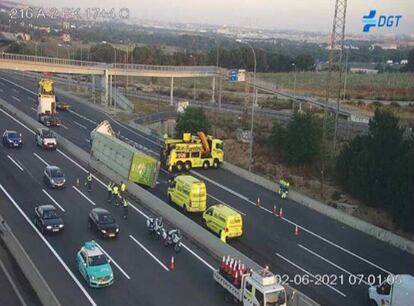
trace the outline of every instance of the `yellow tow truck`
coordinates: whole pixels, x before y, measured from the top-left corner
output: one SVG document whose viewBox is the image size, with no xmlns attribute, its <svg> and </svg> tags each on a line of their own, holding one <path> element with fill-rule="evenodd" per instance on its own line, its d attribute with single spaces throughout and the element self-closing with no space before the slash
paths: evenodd
<svg viewBox="0 0 414 306">
<path fill-rule="evenodd" d="M 211 167 L 216 168 L 224 161 L 224 154 L 223 141 L 215 138 L 213 136 L 207 135 L 203 132 L 198 132 L 196 136 L 189 133 L 183 133 L 183 139 L 178 139 L 168 138 L 164 139 L 163 147 L 161 153 L 161 162 L 171 173 L 173 170 L 180 171 L 184 170 L 188 171 L 192 168 L 202 168 L 207 169 Z"/>
</svg>

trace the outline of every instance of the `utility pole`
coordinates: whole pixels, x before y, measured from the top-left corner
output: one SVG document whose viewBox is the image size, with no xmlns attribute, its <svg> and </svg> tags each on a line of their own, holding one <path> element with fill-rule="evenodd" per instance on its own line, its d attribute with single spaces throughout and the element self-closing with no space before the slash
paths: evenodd
<svg viewBox="0 0 414 306">
<path fill-rule="evenodd" d="M 335 155 L 336 149 L 337 128 L 340 105 L 343 68 L 343 53 L 345 32 L 347 0 L 336 0 L 332 31 L 330 41 L 329 65 L 326 83 L 326 95 L 323 125 L 323 134 L 322 138 L 323 144 L 323 149 L 321 176 L 321 195 L 324 196 L 325 162 L 325 158 L 328 154 L 330 158 Z M 333 150 L 329 155 L 327 148 L 327 128 L 328 112 L 327 108 L 331 94 L 331 90 L 337 102 L 335 116 L 335 123 L 333 145 Z"/>
</svg>

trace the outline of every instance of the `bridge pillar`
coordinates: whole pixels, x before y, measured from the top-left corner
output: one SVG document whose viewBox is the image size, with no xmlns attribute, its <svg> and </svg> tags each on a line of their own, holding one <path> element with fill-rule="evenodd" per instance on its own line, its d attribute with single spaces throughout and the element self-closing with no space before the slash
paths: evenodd
<svg viewBox="0 0 414 306">
<path fill-rule="evenodd" d="M 216 79 L 215 75 L 212 79 L 212 94 L 211 103 L 215 104 L 215 91 L 216 83 Z"/>
<path fill-rule="evenodd" d="M 174 79 L 175 78 L 171 77 L 170 95 L 170 105 L 173 106 L 174 104 Z"/>
<path fill-rule="evenodd" d="M 221 110 L 222 94 L 222 79 L 223 78 L 219 77 L 219 86 L 218 101 L 219 110 Z"/>
<path fill-rule="evenodd" d="M 105 70 L 103 76 L 101 76 L 101 104 L 108 106 L 109 100 L 109 92 L 108 87 L 109 79 L 108 70 Z"/>
<path fill-rule="evenodd" d="M 113 102 L 114 102 L 113 95 L 113 76 L 111 75 L 109 75 L 109 98 L 108 105 L 109 107 L 112 106 Z M 116 108 L 116 105 L 113 106 Z"/>
<path fill-rule="evenodd" d="M 95 92 L 96 82 L 95 75 L 92 75 L 92 96 L 93 102 L 95 105 L 96 101 Z"/>
</svg>

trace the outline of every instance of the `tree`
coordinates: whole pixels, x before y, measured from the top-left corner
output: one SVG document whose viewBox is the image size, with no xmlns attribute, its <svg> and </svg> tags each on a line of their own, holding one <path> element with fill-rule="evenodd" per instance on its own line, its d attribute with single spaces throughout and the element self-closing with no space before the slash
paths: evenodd
<svg viewBox="0 0 414 306">
<path fill-rule="evenodd" d="M 408 72 L 414 72 L 414 49 L 411 49 L 408 55 L 408 63 L 406 65 L 404 70 Z"/>
<path fill-rule="evenodd" d="M 202 131 L 206 133 L 210 132 L 211 125 L 203 109 L 199 107 L 187 107 L 184 112 L 184 113 L 179 115 L 177 120 L 176 129 L 175 127 L 177 137 L 182 137 L 183 133 L 187 133 L 195 134 L 198 132 Z"/>
<path fill-rule="evenodd" d="M 302 54 L 297 56 L 296 56 L 294 60 L 296 66 L 298 70 L 314 70 L 315 66 L 315 63 L 314 59 L 311 55 L 307 54 Z"/>
<path fill-rule="evenodd" d="M 414 212 L 414 147 L 413 140 L 408 141 L 403 139 L 403 130 L 400 126 L 399 119 L 389 111 L 377 110 L 369 125 L 369 131 L 368 135 L 356 137 L 348 146 L 344 147 L 337 159 L 336 166 L 336 172 L 339 183 L 348 191 L 355 196 L 366 201 L 369 205 L 385 209 L 391 213 L 396 224 L 409 231 L 414 232 L 414 223 L 412 219 Z"/>
<path fill-rule="evenodd" d="M 283 147 L 285 135 L 286 133 L 285 129 L 278 123 L 275 121 L 273 124 L 268 140 L 268 144 L 275 148 L 282 147 Z"/>
<path fill-rule="evenodd" d="M 304 113 L 296 112 L 287 127 L 284 147 L 285 157 L 288 162 L 296 164 L 300 164 L 312 162 L 319 156 L 321 143 L 321 130 L 312 114 L 310 113 Z"/>
</svg>

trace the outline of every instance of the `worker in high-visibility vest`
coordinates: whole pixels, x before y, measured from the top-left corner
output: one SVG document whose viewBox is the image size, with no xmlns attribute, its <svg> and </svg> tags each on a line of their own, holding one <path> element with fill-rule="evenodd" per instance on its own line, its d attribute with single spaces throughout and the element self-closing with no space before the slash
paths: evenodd
<svg viewBox="0 0 414 306">
<path fill-rule="evenodd" d="M 119 206 L 118 200 L 119 192 L 119 188 L 115 183 L 112 189 L 112 197 L 113 205 L 118 206 Z"/>
<path fill-rule="evenodd" d="M 108 196 L 107 202 L 110 203 L 111 203 L 112 197 L 112 193 L 113 183 L 111 182 L 109 182 L 107 186 Z"/>
<path fill-rule="evenodd" d="M 86 182 L 85 184 L 87 187 L 87 191 L 90 192 L 92 191 L 92 176 L 90 172 L 88 172 L 88 174 L 86 178 Z"/>
<path fill-rule="evenodd" d="M 126 184 L 122 181 L 121 180 L 120 193 L 121 197 L 125 197 L 126 188 Z"/>
<path fill-rule="evenodd" d="M 123 199 L 123 219 L 125 219 L 125 221 L 128 217 L 128 208 L 129 204 L 126 198 L 124 196 Z"/>
</svg>

